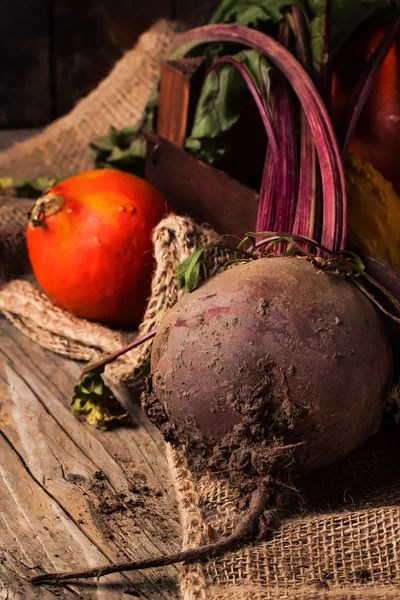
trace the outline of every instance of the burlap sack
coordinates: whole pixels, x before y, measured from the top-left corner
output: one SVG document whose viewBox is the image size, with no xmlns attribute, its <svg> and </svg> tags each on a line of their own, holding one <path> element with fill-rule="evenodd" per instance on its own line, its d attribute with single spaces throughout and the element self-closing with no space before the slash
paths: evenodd
<svg viewBox="0 0 400 600">
<path fill-rule="evenodd" d="M 180 575 L 181 593 L 183 600 L 360 600 L 386 600 L 400 598 L 400 480 L 399 476 L 400 438 L 394 424 L 390 420 L 380 434 L 345 461 L 298 483 L 304 500 L 297 511 L 284 515 L 280 525 L 269 538 L 205 563 L 182 566 Z M 87 145 L 89 141 L 106 132 L 111 124 L 120 127 L 132 125 L 139 117 L 157 76 L 159 60 L 166 52 L 177 26 L 161 21 L 140 39 L 138 45 L 121 60 L 107 79 L 67 116 L 47 128 L 44 133 L 0 155 L 0 175 L 28 178 L 65 175 L 91 166 Z M 0 261 L 4 283 L 0 291 L 0 309 L 20 330 L 46 348 L 76 359 L 88 360 L 113 351 L 132 338 L 135 332 L 117 331 L 73 317 L 52 304 L 36 287 L 28 270 L 24 236 L 28 203 L 20 200 L 7 202 L 3 199 L 0 209 Z M 168 447 L 168 455 L 181 509 L 185 549 L 206 542 L 207 524 L 222 534 L 231 532 L 239 512 L 237 491 L 225 479 L 214 476 L 195 481 L 187 466 L 183 449 Z M 197 224 L 188 218 L 169 217 L 153 232 L 157 265 L 152 286 L 152 294 L 140 332 L 150 331 L 167 308 L 175 303 L 179 295 L 176 279 L 176 266 L 197 246 L 217 238 L 216 234 L 206 226 Z M 149 355 L 150 342 L 109 368 L 108 376 L 134 387 L 136 376 Z"/>
</svg>

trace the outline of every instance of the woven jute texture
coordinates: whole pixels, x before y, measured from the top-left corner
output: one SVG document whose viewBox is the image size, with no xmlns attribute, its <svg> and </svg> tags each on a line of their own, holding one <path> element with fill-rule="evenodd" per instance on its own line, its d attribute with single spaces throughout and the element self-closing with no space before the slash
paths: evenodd
<svg viewBox="0 0 400 600">
<path fill-rule="evenodd" d="M 395 425 L 389 420 L 377 436 L 344 461 L 296 483 L 304 500 L 281 517 L 270 537 L 205 563 L 182 566 L 180 575 L 181 595 L 184 600 L 389 600 L 400 599 L 400 437 Z M 134 124 L 140 116 L 157 77 L 160 58 L 166 55 L 177 28 L 176 24 L 160 22 L 142 36 L 136 47 L 121 60 L 106 80 L 68 115 L 50 126 L 41 134 L 0 155 L 0 175 L 26 178 L 63 176 L 92 166 L 86 144 L 108 131 L 109 126 L 123 127 Z M 37 287 L 29 270 L 24 235 L 30 201 L 3 198 L 0 205 L 0 311 L 29 337 L 50 350 L 79 360 L 90 360 L 117 349 L 137 335 L 135 331 L 118 331 L 74 317 L 54 305 Z M 207 524 L 222 534 L 230 533 L 240 515 L 238 490 L 220 476 L 204 477 L 197 482 L 187 467 L 183 448 L 168 447 L 168 455 L 180 505 L 185 549 L 207 542 Z M 180 292 L 176 281 L 176 267 L 196 247 L 219 238 L 207 225 L 195 223 L 191 218 L 171 215 L 159 224 L 153 235 L 156 266 L 153 278 L 151 296 L 139 333 L 145 333 L 153 328 L 165 312 L 178 300 Z M 143 366 L 149 358 L 151 341 L 108 367 L 107 376 L 134 389 Z M 210 255 L 211 263 L 217 257 Z"/>
</svg>

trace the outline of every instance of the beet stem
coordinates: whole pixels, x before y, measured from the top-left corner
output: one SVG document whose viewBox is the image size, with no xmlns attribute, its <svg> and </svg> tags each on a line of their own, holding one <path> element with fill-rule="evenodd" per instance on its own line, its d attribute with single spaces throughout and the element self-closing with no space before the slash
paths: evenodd
<svg viewBox="0 0 400 600">
<path fill-rule="evenodd" d="M 268 140 L 267 157 L 265 163 L 260 195 L 260 200 L 257 225 L 257 229 L 268 229 L 273 228 L 274 202 L 274 194 L 275 186 L 267 185 L 275 175 L 280 158 L 280 151 L 277 132 L 275 126 L 265 95 L 265 86 L 261 76 L 261 93 L 259 92 L 246 67 L 233 57 L 223 57 L 212 64 L 208 72 L 209 74 L 223 64 L 231 64 L 240 72 L 246 83 L 251 93 L 259 111 L 264 125 Z M 264 214 L 266 217 L 263 221 Z"/>
<path fill-rule="evenodd" d="M 292 6 L 292 15 L 288 14 L 288 22 L 291 27 L 294 34 L 297 55 L 299 60 L 303 67 L 311 78 L 313 77 L 313 73 L 309 45 L 309 38 L 305 18 L 301 10 L 296 6 Z"/>
<path fill-rule="evenodd" d="M 292 229 L 293 233 L 306 236 L 321 241 L 321 233 L 317 226 L 317 215 L 322 214 L 322 199 L 319 194 L 321 190 L 317 189 L 317 159 L 313 136 L 305 112 L 301 108 L 301 141 L 299 182 L 295 221 Z M 312 70 L 306 26 L 304 16 L 298 7 L 292 6 L 292 17 L 289 21 L 294 33 L 298 59 L 307 73 L 311 76 Z"/>
<path fill-rule="evenodd" d="M 277 195 L 279 202 L 275 217 L 274 230 L 284 231 L 292 231 L 295 219 L 298 187 L 297 172 L 298 172 L 294 114 L 287 82 L 283 76 L 279 73 L 275 96 L 275 117 L 281 139 L 281 144 L 280 151 L 281 155 L 280 172 L 280 180 Z M 279 41 L 287 49 L 289 45 L 290 31 L 288 23 L 285 20 L 281 25 L 279 33 Z M 280 245 L 280 252 L 284 251 L 284 245 Z"/>
<path fill-rule="evenodd" d="M 272 147 L 273 158 L 268 144 L 260 193 L 260 200 L 257 221 L 257 230 L 292 230 L 296 211 L 297 179 L 297 167 L 296 160 L 297 156 L 296 143 L 294 132 L 295 128 L 293 112 L 286 80 L 281 76 L 277 83 L 274 100 L 272 119 L 276 124 L 281 140 L 280 152 L 281 160 L 279 165 L 275 159 L 275 153 Z M 282 23 L 279 35 L 279 40 L 286 48 L 289 44 L 289 28 L 287 23 Z M 281 244 L 278 252 L 283 252 L 285 246 Z"/>
<path fill-rule="evenodd" d="M 137 561 L 109 564 L 86 570 L 55 573 L 44 573 L 31 578 L 30 582 L 35 585 L 45 583 L 55 583 L 73 579 L 84 579 L 94 577 L 98 578 L 110 574 L 118 572 L 132 571 L 165 566 L 181 562 L 190 563 L 211 558 L 234 549 L 250 540 L 255 539 L 260 518 L 265 510 L 272 494 L 275 490 L 272 484 L 272 478 L 268 477 L 252 492 L 248 510 L 238 524 L 233 533 L 217 542 L 200 547 L 165 556 Z M 273 519 L 272 511 L 269 515 L 269 521 Z"/>
<path fill-rule="evenodd" d="M 180 36 L 172 51 L 172 58 L 180 58 L 196 45 L 206 42 L 223 41 L 240 43 L 251 47 L 262 53 L 285 75 L 298 97 L 306 113 L 313 135 L 322 173 L 323 193 L 323 218 L 322 243 L 331 250 L 338 251 L 346 246 L 347 240 L 347 211 L 345 181 L 342 161 L 332 124 L 324 103 L 310 78 L 293 55 L 281 44 L 272 38 L 261 32 L 235 24 L 220 24 L 205 26 L 190 30 Z"/>
<path fill-rule="evenodd" d="M 278 137 L 272 118 L 267 105 L 252 78 L 245 66 L 238 60 L 232 57 L 226 56 L 219 59 L 213 63 L 208 72 L 209 74 L 223 64 L 231 64 L 239 71 L 245 81 L 248 88 L 251 93 L 256 104 L 263 122 L 274 157 L 277 162 L 279 161 L 280 153 Z"/>
<path fill-rule="evenodd" d="M 276 165 L 270 145 L 267 145 L 266 160 L 265 158 L 261 187 L 259 207 L 256 228 L 258 231 L 273 230 L 274 228 L 276 201 L 277 196 L 276 192 L 278 180 L 279 172 Z"/>
<path fill-rule="evenodd" d="M 139 338 L 134 338 L 136 339 L 114 352 L 94 363 L 90 363 L 82 372 L 80 376 L 80 380 L 82 380 L 83 376 L 92 371 L 96 369 L 107 365 L 113 362 L 122 355 L 133 349 L 137 347 L 143 343 L 153 338 L 157 334 L 157 329 L 154 329 Z"/>
</svg>

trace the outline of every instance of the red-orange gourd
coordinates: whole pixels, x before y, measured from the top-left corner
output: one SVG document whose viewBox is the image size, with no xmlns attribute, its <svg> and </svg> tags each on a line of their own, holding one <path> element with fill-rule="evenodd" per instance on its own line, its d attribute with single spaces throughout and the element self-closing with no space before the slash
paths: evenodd
<svg viewBox="0 0 400 600">
<path fill-rule="evenodd" d="M 133 175 L 113 170 L 103 169 L 83 172 L 56 185 L 37 202 L 31 214 L 27 232 L 27 241 L 30 260 L 35 275 L 42 288 L 55 303 L 77 316 L 118 326 L 129 326 L 141 321 L 149 293 L 154 262 L 152 250 L 151 232 L 167 212 L 167 201 L 159 191 L 146 181 Z"/>
<path fill-rule="evenodd" d="M 363 160 L 372 164 L 387 180 L 391 182 L 397 193 L 400 194 L 400 173 L 398 155 L 400 144 L 400 34 L 397 34 L 395 41 L 389 51 L 377 76 L 350 143 L 349 150 L 360 156 Z M 334 120 L 338 118 L 349 100 L 351 92 L 368 58 L 379 43 L 387 30 L 388 26 L 377 23 L 375 19 L 370 19 L 361 26 L 349 39 L 340 50 L 334 62 L 334 71 L 332 109 Z"/>
</svg>

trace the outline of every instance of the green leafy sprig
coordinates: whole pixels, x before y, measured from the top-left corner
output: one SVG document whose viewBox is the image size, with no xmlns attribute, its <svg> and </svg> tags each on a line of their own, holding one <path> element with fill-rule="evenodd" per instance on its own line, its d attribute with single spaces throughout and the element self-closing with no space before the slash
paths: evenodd
<svg viewBox="0 0 400 600">
<path fill-rule="evenodd" d="M 0 180 L 0 194 L 5 194 L 22 198 L 37 199 L 62 180 L 57 178 L 20 179 L 16 179 L 9 177 L 2 177 Z"/>
<path fill-rule="evenodd" d="M 86 417 L 87 422 L 99 429 L 104 430 L 108 429 L 113 422 L 120 422 L 129 419 L 128 415 L 116 398 L 111 390 L 105 383 L 102 377 L 106 365 L 96 366 L 97 361 L 88 364 L 84 373 L 74 389 L 74 394 L 71 403 L 71 410 L 74 415 Z"/>
</svg>

